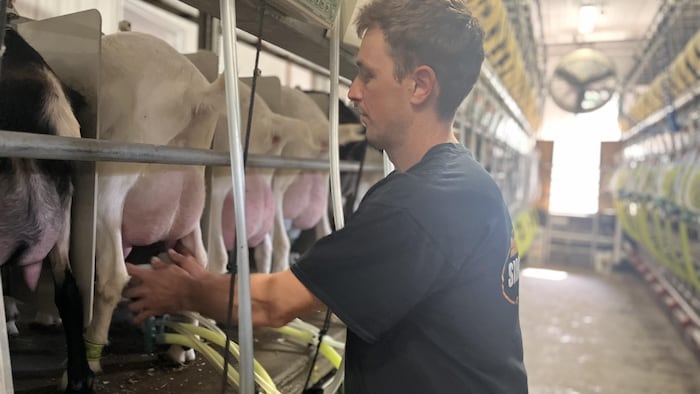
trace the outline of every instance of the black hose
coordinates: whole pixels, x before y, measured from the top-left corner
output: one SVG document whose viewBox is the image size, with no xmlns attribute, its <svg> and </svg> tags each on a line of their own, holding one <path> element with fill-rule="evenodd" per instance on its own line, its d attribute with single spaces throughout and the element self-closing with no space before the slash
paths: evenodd
<svg viewBox="0 0 700 394">
<path fill-rule="evenodd" d="M 320 348 L 323 338 L 327 333 L 329 329 L 330 324 L 331 312 L 329 308 L 327 308 L 322 328 L 319 333 L 318 341 L 312 361 L 304 384 L 302 388 L 302 393 L 307 393 L 311 392 L 307 388 L 311 378 L 320 350 Z"/>
</svg>

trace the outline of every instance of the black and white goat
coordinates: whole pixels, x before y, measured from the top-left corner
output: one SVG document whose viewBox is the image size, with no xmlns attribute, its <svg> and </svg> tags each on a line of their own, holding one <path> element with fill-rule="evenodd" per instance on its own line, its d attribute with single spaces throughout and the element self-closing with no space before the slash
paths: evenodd
<svg viewBox="0 0 700 394">
<path fill-rule="evenodd" d="M 68 349 L 68 392 L 91 392 L 93 376 L 87 364 L 82 334 L 83 330 L 82 299 L 71 272 L 68 252 L 70 233 L 70 214 L 73 191 L 71 162 L 0 157 L 0 264 L 15 264 L 23 268 L 25 280 L 31 289 L 35 287 L 40 274 L 42 261 L 48 257 L 51 264 L 56 288 L 55 301 L 64 324 Z M 75 115 L 84 102 L 82 96 L 64 85 L 39 54 L 15 30 L 7 29 L 5 33 L 5 50 L 0 68 L 0 129 L 80 138 L 80 126 Z"/>
</svg>

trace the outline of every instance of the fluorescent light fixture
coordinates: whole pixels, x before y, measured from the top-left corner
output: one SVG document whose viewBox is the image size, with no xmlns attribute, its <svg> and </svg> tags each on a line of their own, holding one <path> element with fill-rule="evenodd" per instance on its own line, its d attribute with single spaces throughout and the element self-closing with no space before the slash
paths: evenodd
<svg viewBox="0 0 700 394">
<path fill-rule="evenodd" d="M 600 13 L 598 7 L 594 5 L 581 5 L 579 12 L 579 22 L 578 29 L 579 33 L 583 34 L 587 34 L 592 33 L 595 27 L 598 17 Z"/>
<path fill-rule="evenodd" d="M 567 272 L 563 271 L 546 269 L 536 268 L 525 268 L 521 273 L 522 276 L 532 278 L 549 280 L 560 281 L 566 279 L 568 276 Z"/>
</svg>

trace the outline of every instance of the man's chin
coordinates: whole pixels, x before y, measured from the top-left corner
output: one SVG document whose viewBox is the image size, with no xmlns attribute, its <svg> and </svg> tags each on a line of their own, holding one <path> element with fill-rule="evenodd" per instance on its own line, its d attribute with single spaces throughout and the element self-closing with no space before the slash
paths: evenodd
<svg viewBox="0 0 700 394">
<path fill-rule="evenodd" d="M 385 149 L 384 148 L 383 144 L 379 143 L 381 142 L 376 140 L 368 133 L 367 134 L 367 139 L 368 145 L 380 151 L 382 151 Z"/>
</svg>

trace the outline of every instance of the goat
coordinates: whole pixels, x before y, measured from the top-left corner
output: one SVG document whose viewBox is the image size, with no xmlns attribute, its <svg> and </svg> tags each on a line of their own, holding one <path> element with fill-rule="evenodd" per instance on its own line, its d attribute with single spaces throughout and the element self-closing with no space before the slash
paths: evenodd
<svg viewBox="0 0 700 394">
<path fill-rule="evenodd" d="M 0 158 L 0 237 L 0 264 L 17 264 L 23 268 L 25 280 L 30 288 L 35 289 L 40 274 L 42 261 L 47 257 L 51 263 L 55 284 L 55 301 L 64 324 L 68 353 L 67 373 L 68 385 L 67 392 L 82 393 L 92 392 L 93 375 L 87 364 L 82 334 L 83 330 L 82 298 L 71 272 L 68 252 L 70 235 L 70 216 L 73 190 L 71 162 L 19 158 Z M 62 83 L 41 56 L 15 30 L 7 29 L 5 37 L 6 50 L 3 55 L 0 70 L 0 129 L 80 138 L 80 126 L 75 115 L 84 104 L 83 96 Z"/>
<path fill-rule="evenodd" d="M 204 167 L 154 164 L 101 162 L 97 164 L 98 182 L 96 233 L 96 280 L 93 318 L 85 333 L 90 367 L 96 372 L 101 370 L 100 359 L 102 348 L 108 341 L 108 332 L 113 312 L 129 279 L 125 266 L 125 258 L 133 246 L 149 245 L 162 240 L 169 247 L 183 247 L 191 251 L 203 265 L 207 264 L 207 254 L 203 244 L 200 220 L 205 202 Z M 134 32 L 121 32 L 102 37 L 100 108 L 100 138 L 109 140 L 206 149 L 210 148 L 217 120 L 225 111 L 224 81 L 222 75 L 211 84 L 186 57 L 157 37 Z M 191 359 L 195 354 L 190 350 L 183 358 Z"/>
</svg>

